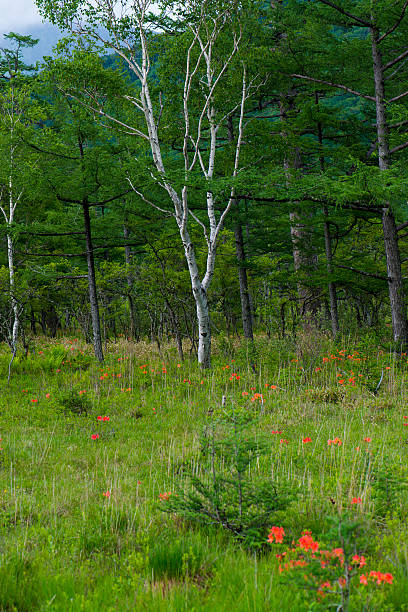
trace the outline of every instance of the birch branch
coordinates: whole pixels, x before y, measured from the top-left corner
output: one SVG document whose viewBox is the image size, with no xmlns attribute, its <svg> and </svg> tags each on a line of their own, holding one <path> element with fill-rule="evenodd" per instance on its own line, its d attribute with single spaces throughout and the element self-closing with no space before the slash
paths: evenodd
<svg viewBox="0 0 408 612">
<path fill-rule="evenodd" d="M 127 181 L 128 181 L 132 189 L 143 201 L 159 211 L 169 216 L 175 216 L 175 213 L 171 211 L 163 209 L 152 202 L 144 196 L 144 194 L 135 188 L 130 178 L 128 177 L 127 176 Z"/>
</svg>

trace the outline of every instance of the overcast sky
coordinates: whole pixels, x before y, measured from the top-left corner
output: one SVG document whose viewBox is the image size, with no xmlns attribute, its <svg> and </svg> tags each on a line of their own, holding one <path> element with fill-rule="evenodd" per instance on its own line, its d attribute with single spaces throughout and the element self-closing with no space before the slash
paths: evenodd
<svg viewBox="0 0 408 612">
<path fill-rule="evenodd" d="M 34 0 L 0 0 L 0 31 L 4 33 L 9 31 L 26 29 L 34 25 L 40 25 L 42 21 L 35 4 Z"/>
</svg>

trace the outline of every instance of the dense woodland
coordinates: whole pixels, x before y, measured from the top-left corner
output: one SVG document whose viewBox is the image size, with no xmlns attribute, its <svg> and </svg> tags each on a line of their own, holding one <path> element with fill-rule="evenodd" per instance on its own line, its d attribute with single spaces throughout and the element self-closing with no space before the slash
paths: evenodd
<svg viewBox="0 0 408 612">
<path fill-rule="evenodd" d="M 1 51 L 1 114 L 0 337 L 16 353 L 19 342 L 27 348 L 31 336 L 39 332 L 51 336 L 79 330 L 94 346 L 96 358 L 103 361 L 103 343 L 115 337 L 149 338 L 158 344 L 170 337 L 176 339 L 181 357 L 186 345 L 204 367 L 210 365 L 211 332 L 253 338 L 254 332 L 294 336 L 299 326 L 315 326 L 335 335 L 357 329 L 379 330 L 400 347 L 408 342 L 405 288 L 408 226 L 406 178 L 408 107 L 407 58 L 408 15 L 406 2 L 351 0 L 336 3 L 325 0 L 274 2 L 164 2 L 151 13 L 150 1 L 135 2 L 132 10 L 122 14 L 108 3 L 38 1 L 44 16 L 60 26 L 63 37 L 51 56 L 35 67 L 24 64 L 24 51 L 37 41 L 15 33 L 5 35 Z"/>
</svg>

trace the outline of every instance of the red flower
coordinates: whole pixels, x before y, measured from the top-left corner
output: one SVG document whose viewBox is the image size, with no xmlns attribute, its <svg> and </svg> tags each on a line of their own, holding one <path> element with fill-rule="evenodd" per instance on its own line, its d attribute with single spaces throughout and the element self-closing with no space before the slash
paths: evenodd
<svg viewBox="0 0 408 612">
<path fill-rule="evenodd" d="M 171 492 L 160 493 L 159 496 L 160 500 L 165 501 L 167 501 L 171 495 Z"/>
<path fill-rule="evenodd" d="M 276 543 L 282 543 L 285 532 L 283 527 L 275 526 L 273 526 L 270 531 L 268 535 L 268 542 L 271 543 L 275 542 Z"/>
<path fill-rule="evenodd" d="M 31 402 L 34 403 L 38 403 L 38 399 L 31 399 Z"/>
<path fill-rule="evenodd" d="M 341 439 L 337 437 L 336 438 L 328 440 L 328 445 L 330 446 L 333 445 L 331 444 L 340 446 L 342 443 Z"/>
<path fill-rule="evenodd" d="M 307 438 L 303 438 L 302 441 L 304 444 L 307 443 L 311 442 L 313 440 L 309 437 L 305 437 Z"/>
<path fill-rule="evenodd" d="M 110 419 L 110 417 L 108 416 L 104 416 L 102 419 L 102 421 L 109 421 Z"/>
<path fill-rule="evenodd" d="M 370 442 L 373 440 L 369 437 L 365 437 L 364 440 L 364 441 L 369 443 Z"/>
<path fill-rule="evenodd" d="M 91 437 L 93 440 L 99 439 L 99 434 L 92 434 Z"/>
<path fill-rule="evenodd" d="M 360 568 L 366 565 L 367 564 L 366 560 L 364 556 L 354 555 L 352 558 L 352 563 L 360 564 L 359 565 Z"/>
<path fill-rule="evenodd" d="M 108 490 L 109 491 L 103 492 L 103 496 L 107 498 L 109 498 L 111 494 L 112 493 Z"/>
<path fill-rule="evenodd" d="M 361 574 L 359 581 L 360 579 L 360 584 L 367 585 L 368 583 L 367 577 L 364 573 L 362 576 Z"/>
<path fill-rule="evenodd" d="M 362 499 L 359 497 L 353 497 L 351 503 L 354 504 L 360 504 L 362 503 Z"/>
<path fill-rule="evenodd" d="M 280 444 L 288 444 L 289 441 L 286 439 L 280 439 Z"/>
<path fill-rule="evenodd" d="M 102 421 L 103 417 L 101 416 L 97 416 L 97 420 Z"/>
<path fill-rule="evenodd" d="M 305 550 L 311 550 L 315 553 L 317 551 L 319 547 L 319 543 L 313 540 L 313 539 L 310 533 L 306 533 L 300 538 L 298 539 L 300 548 L 304 549 Z"/>
</svg>

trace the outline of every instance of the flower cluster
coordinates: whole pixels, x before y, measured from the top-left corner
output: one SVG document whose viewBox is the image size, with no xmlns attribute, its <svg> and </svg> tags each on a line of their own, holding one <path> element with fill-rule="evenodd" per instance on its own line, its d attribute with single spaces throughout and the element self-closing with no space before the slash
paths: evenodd
<svg viewBox="0 0 408 612">
<path fill-rule="evenodd" d="M 282 543 L 285 532 L 283 527 L 275 526 L 273 526 L 270 531 L 268 535 L 268 542 L 271 543 L 275 542 L 276 543 Z"/>
<path fill-rule="evenodd" d="M 319 543 L 313 540 L 312 536 L 310 531 L 304 531 L 302 537 L 298 539 L 299 546 L 300 548 L 306 550 L 311 550 L 315 553 L 317 551 L 319 547 Z"/>
<path fill-rule="evenodd" d="M 308 568 L 307 574 L 303 574 L 303 578 L 309 586 L 314 582 L 317 594 L 319 598 L 326 596 L 325 589 L 330 589 L 332 593 L 339 589 L 350 588 L 350 582 L 360 569 L 367 565 L 366 557 L 357 554 L 347 557 L 342 547 L 337 547 L 325 551 L 314 538 L 309 530 L 305 530 L 297 541 L 292 541 L 292 548 L 276 555 L 279 562 L 279 572 L 289 571 L 297 567 Z M 366 586 L 370 580 L 379 584 L 384 583 L 393 584 L 393 577 L 392 573 L 384 573 L 377 571 L 372 571 L 359 576 L 359 583 Z M 273 526 L 268 536 L 268 543 L 283 543 L 285 532 L 283 527 Z M 317 577 L 324 569 L 330 579 L 323 582 Z M 316 575 L 314 575 L 313 568 L 315 568 Z"/>
<path fill-rule="evenodd" d="M 328 439 L 328 444 L 329 446 L 334 445 L 338 445 L 338 446 L 342 445 L 342 440 L 339 438 L 337 437 L 333 439 Z"/>
<path fill-rule="evenodd" d="M 368 576 L 364 574 L 360 576 L 360 584 L 367 585 L 369 579 L 376 580 L 378 585 L 384 582 L 389 584 L 393 584 L 393 575 L 390 573 L 384 573 L 377 571 L 370 571 Z"/>
<path fill-rule="evenodd" d="M 235 380 L 233 379 L 240 380 L 241 377 L 236 373 L 232 373 L 230 377 L 229 378 L 230 382 L 231 381 Z"/>
</svg>

